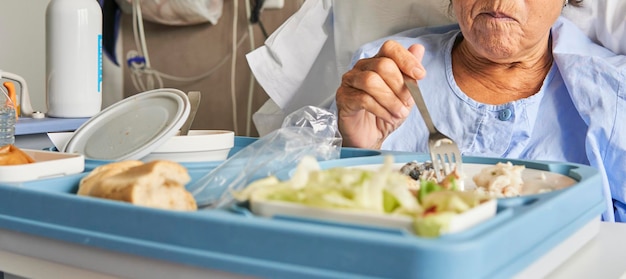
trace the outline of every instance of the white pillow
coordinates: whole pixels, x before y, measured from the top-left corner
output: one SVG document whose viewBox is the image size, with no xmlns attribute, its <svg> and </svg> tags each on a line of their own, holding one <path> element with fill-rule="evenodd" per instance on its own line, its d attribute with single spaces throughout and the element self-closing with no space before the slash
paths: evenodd
<svg viewBox="0 0 626 279">
<path fill-rule="evenodd" d="M 333 5 L 335 41 L 335 50 L 337 57 L 338 69 L 340 73 L 347 71 L 353 53 L 363 44 L 392 34 L 416 27 L 444 25 L 456 22 L 448 13 L 448 2 L 444 0 L 398 1 L 362 0 L 357 2 L 351 1 L 334 0 Z"/>
<path fill-rule="evenodd" d="M 581 28 L 591 39 L 618 54 L 626 55 L 626 1 L 622 0 L 585 0 L 583 8 L 569 7 L 565 8 L 563 14 Z"/>
<path fill-rule="evenodd" d="M 340 67 L 346 64 L 346 56 L 350 56 L 362 44 L 400 31 L 416 27 L 442 25 L 456 22 L 448 10 L 449 2 L 444 0 L 400 1 L 360 0 L 357 5 L 352 1 L 336 1 L 333 4 L 335 27 L 336 52 Z M 594 41 L 619 54 L 626 54 L 626 0 L 584 0 L 583 7 L 566 6 L 562 14 L 578 26 Z"/>
</svg>

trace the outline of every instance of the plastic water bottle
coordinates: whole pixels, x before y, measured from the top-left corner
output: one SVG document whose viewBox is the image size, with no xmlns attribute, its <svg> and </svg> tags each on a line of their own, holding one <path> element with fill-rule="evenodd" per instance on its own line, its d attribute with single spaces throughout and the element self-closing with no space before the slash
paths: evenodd
<svg viewBox="0 0 626 279">
<path fill-rule="evenodd" d="M 9 144 L 14 144 L 15 140 L 15 135 L 16 113 L 15 108 L 12 102 L 7 94 L 2 90 L 0 90 L 0 147 Z"/>
<path fill-rule="evenodd" d="M 77 118 L 82 117 L 90 117 L 101 111 L 102 98 L 102 10 L 97 0 L 50 0 L 46 10 L 46 91 L 47 115 L 53 117 Z"/>
</svg>

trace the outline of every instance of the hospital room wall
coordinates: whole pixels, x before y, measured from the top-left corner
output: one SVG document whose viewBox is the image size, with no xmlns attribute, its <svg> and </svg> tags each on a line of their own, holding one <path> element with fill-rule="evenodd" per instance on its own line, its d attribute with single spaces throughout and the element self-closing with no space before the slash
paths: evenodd
<svg viewBox="0 0 626 279">
<path fill-rule="evenodd" d="M 217 24 L 202 24 L 178 27 L 146 22 L 144 26 L 150 61 L 153 68 L 165 73 L 181 77 L 196 76 L 207 72 L 225 61 L 212 75 L 195 82 L 182 82 L 163 79 L 165 87 L 177 88 L 185 92 L 197 90 L 202 92 L 201 105 L 191 129 L 235 129 L 233 112 L 236 111 L 237 125 L 237 135 L 246 136 L 257 136 L 258 134 L 250 118 L 248 107 L 249 88 L 251 73 L 245 57 L 251 50 L 250 42 L 246 37 L 236 50 L 235 79 L 235 93 L 236 105 L 234 109 L 231 91 L 231 61 L 234 11 L 234 0 L 225 0 L 222 15 Z M 282 9 L 265 9 L 261 14 L 261 21 L 269 34 L 280 26 L 286 19 L 298 10 L 304 0 L 288 0 Z M 134 42 L 131 15 L 125 14 L 122 19 L 122 57 L 125 57 L 127 52 L 137 49 Z M 244 1 L 238 1 L 238 22 L 236 32 L 238 40 L 245 36 L 248 29 Z M 256 111 L 269 97 L 255 81 L 253 89 L 251 111 Z M 142 91 L 133 85 L 130 68 L 125 64 L 122 64 L 124 75 L 124 95 L 129 96 Z M 254 48 L 261 46 L 265 39 L 258 25 L 253 25 L 254 35 Z M 250 130 L 246 127 L 250 122 Z"/>
<path fill-rule="evenodd" d="M 42 111 L 45 109 L 45 89 L 44 85 L 45 69 L 45 8 L 50 0 L 33 0 L 29 1 L 17 0 L 2 0 L 0 3 L 0 8 L 3 12 L 0 18 L 0 35 L 2 38 L 0 44 L 0 70 L 10 72 L 22 76 L 27 82 L 31 96 L 31 102 L 34 109 Z"/>
</svg>

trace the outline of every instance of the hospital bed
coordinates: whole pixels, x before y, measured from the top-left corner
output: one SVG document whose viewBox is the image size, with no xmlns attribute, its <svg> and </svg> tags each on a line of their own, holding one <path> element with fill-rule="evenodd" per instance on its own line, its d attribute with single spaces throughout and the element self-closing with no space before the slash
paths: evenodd
<svg viewBox="0 0 626 279">
<path fill-rule="evenodd" d="M 404 6 L 387 5 L 391 1 L 359 0 L 360 7 L 352 7 L 353 1 L 342 1 L 306 0 L 304 7 L 271 37 L 266 46 L 249 55 L 249 60 L 260 59 L 266 63 L 273 63 L 274 69 L 283 69 L 282 73 L 262 81 L 263 74 L 251 63 L 252 69 L 273 100 L 268 104 L 274 108 L 259 111 L 257 120 L 270 132 L 285 114 L 303 105 L 327 105 L 332 98 L 339 81 L 340 73 L 347 69 L 350 54 L 361 42 L 411 26 L 449 23 L 453 21 L 446 13 L 440 1 L 418 1 L 428 7 L 437 8 L 437 13 L 423 11 L 408 1 Z M 36 278 L 52 277 L 61 278 L 110 278 L 115 277 L 138 278 L 242 278 L 246 276 L 228 273 L 218 269 L 204 268 L 160 260 L 147 256 L 141 256 L 91 247 L 88 242 L 82 244 L 70 243 L 61 240 L 0 229 L 0 270 L 19 275 Z M 624 274 L 626 267 L 623 260 L 626 255 L 626 243 L 620 241 L 626 231 L 626 225 L 604 223 L 594 220 L 585 226 L 577 233 L 550 252 L 520 273 L 520 278 L 529 277 L 568 278 L 577 277 L 616 278 Z M 300 49 L 312 55 L 280 53 L 289 48 L 289 37 L 289 25 L 302 27 L 305 23 L 318 32 L 306 33 L 310 36 L 317 36 L 314 44 L 308 44 L 309 49 Z M 597 41 L 608 40 L 607 46 L 616 40 L 607 31 L 624 33 L 624 24 L 603 25 L 590 21 L 579 21 L 580 26 Z M 626 7 L 621 9 L 615 9 L 617 1 L 596 0 L 597 6 L 571 13 L 570 17 L 577 17 L 582 14 L 599 18 L 608 11 L 625 11 Z M 391 16 L 394 9 L 426 15 L 431 17 L 390 17 L 389 26 L 373 19 L 389 10 Z M 286 58 L 297 59 L 303 69 L 295 70 L 287 67 L 289 63 Z M 555 253 L 565 253 L 572 256 L 556 262 L 547 257 Z M 359 39 L 341 36 L 346 30 L 355 35 L 367 35 L 372 37 Z M 616 51 L 624 51 L 625 45 L 619 42 L 614 45 Z M 590 242 L 581 248 L 580 238 Z M 254 56 L 264 52 L 268 57 Z M 617 18 L 623 18 L 626 13 L 622 12 Z M 553 270 L 552 274 L 546 274 L 546 270 Z M 351 43 L 339 43 L 345 39 Z M 275 86 L 271 85 L 274 81 L 279 81 Z M 301 31 L 297 28 L 291 32 Z"/>
</svg>

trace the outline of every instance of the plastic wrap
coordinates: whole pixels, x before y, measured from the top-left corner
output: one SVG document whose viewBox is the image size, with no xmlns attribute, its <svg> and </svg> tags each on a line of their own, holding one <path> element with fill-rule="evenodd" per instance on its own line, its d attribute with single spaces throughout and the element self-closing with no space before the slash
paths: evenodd
<svg viewBox="0 0 626 279">
<path fill-rule="evenodd" d="M 339 158 L 341 149 L 341 138 L 337 128 L 336 116 L 328 111 L 315 107 L 308 106 L 294 112 L 286 117 L 281 128 L 266 135 L 241 150 L 193 184 L 188 187 L 200 207 L 216 208 L 230 206 L 234 200 L 230 192 L 243 189 L 254 180 L 274 174 L 278 171 L 294 168 L 303 156 L 314 156 L 319 161 Z"/>
</svg>

